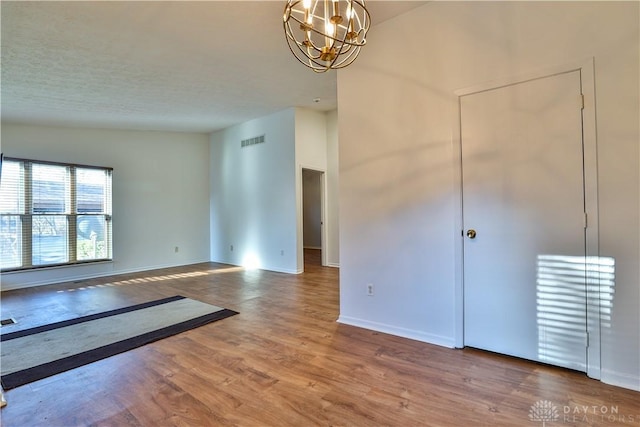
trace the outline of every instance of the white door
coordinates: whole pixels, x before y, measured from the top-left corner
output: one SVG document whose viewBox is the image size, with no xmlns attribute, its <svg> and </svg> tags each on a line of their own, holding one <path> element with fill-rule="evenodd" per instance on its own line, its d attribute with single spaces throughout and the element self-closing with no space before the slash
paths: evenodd
<svg viewBox="0 0 640 427">
<path fill-rule="evenodd" d="M 585 239 L 582 126 L 582 105 L 580 71 L 573 71 L 474 93 L 460 97 L 464 243 L 463 248 L 464 277 L 464 345 L 585 371 L 587 338 L 586 334 Z"/>
</svg>

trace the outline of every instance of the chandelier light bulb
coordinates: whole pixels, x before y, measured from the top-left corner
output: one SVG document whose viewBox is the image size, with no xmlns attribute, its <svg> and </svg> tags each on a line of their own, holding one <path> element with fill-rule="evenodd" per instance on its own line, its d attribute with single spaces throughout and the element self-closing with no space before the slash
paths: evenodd
<svg viewBox="0 0 640 427">
<path fill-rule="evenodd" d="M 332 41 L 335 35 L 335 25 L 330 22 L 325 22 L 325 46 L 330 47 L 331 47 L 333 43 Z"/>
<path fill-rule="evenodd" d="M 299 61 L 316 72 L 324 72 L 330 69 L 339 69 L 347 66 L 355 60 L 361 49 L 366 43 L 366 36 L 371 22 L 369 13 L 365 6 L 364 0 L 288 0 L 285 6 L 283 17 L 283 22 L 286 40 L 291 51 Z"/>
</svg>

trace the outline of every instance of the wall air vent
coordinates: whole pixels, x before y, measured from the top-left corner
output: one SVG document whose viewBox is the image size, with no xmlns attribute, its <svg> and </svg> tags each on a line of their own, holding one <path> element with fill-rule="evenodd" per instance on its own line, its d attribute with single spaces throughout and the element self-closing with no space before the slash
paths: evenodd
<svg viewBox="0 0 640 427">
<path fill-rule="evenodd" d="M 241 141 L 241 146 L 242 148 L 257 144 L 264 143 L 265 141 L 265 135 L 261 135 L 252 138 L 246 139 Z"/>
</svg>

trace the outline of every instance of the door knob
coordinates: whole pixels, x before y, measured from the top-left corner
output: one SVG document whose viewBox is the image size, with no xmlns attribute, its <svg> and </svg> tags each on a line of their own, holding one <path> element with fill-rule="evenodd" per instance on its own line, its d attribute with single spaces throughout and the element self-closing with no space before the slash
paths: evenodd
<svg viewBox="0 0 640 427">
<path fill-rule="evenodd" d="M 473 229 L 469 229 L 466 234 L 468 238 L 472 239 L 476 239 L 475 238 L 477 234 L 475 230 Z"/>
</svg>

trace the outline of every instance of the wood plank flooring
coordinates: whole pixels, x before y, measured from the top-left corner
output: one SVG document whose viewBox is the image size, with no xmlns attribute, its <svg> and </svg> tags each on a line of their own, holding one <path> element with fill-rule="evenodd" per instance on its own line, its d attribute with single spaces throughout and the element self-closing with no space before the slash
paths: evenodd
<svg viewBox="0 0 640 427">
<path fill-rule="evenodd" d="M 453 350 L 336 323 L 339 305 L 338 270 L 319 266 L 319 253 L 306 250 L 305 274 L 291 275 L 262 271 L 249 271 L 226 265 L 209 263 L 5 292 L 1 296 L 2 317 L 15 317 L 19 324 L 4 327 L 2 333 L 178 294 L 241 312 L 240 314 L 95 363 L 5 392 L 8 405 L 0 411 L 1 426 L 400 426 L 537 426 L 549 426 L 640 426 L 640 393 L 589 380 L 584 374 L 471 349 Z M 558 417 L 530 419 L 531 406 L 544 399 L 555 405 Z"/>
</svg>

